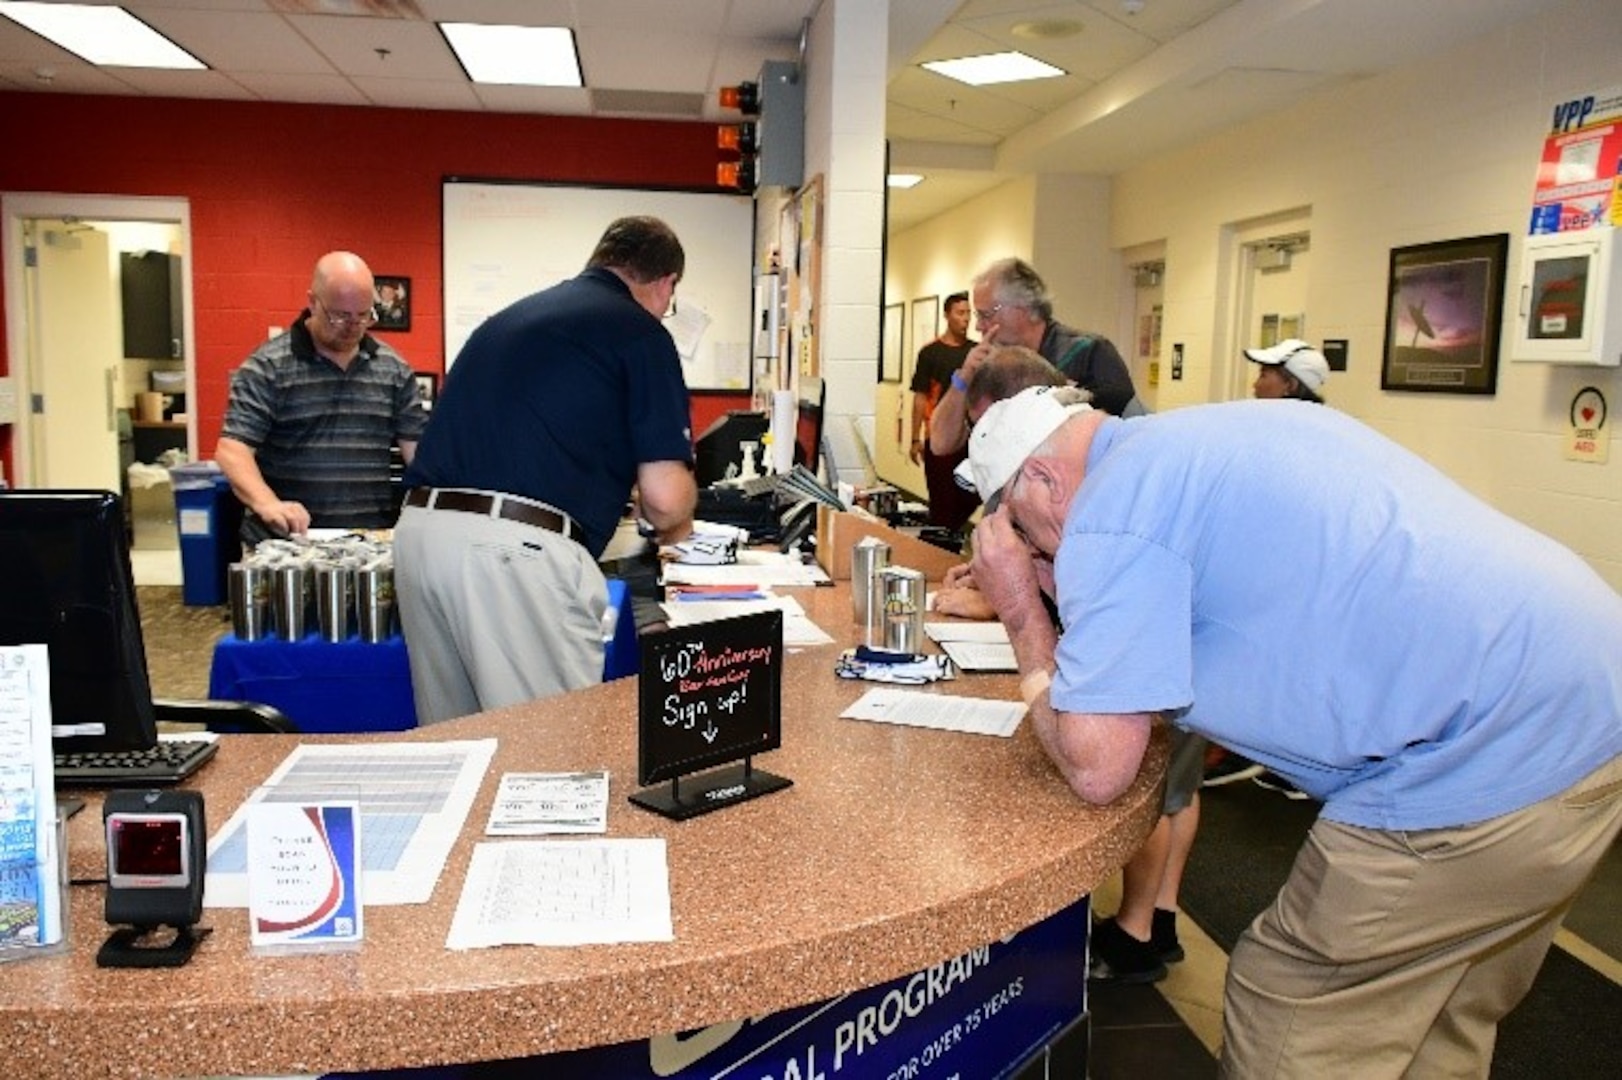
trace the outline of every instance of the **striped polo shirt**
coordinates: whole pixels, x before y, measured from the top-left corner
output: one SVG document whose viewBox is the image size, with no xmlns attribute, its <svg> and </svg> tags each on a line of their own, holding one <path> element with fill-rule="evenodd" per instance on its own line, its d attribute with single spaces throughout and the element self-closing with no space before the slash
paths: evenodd
<svg viewBox="0 0 1622 1080">
<path fill-rule="evenodd" d="M 388 472 L 394 442 L 419 440 L 427 422 L 410 365 L 387 345 L 366 334 L 350 367 L 342 369 L 318 352 L 304 321 L 311 315 L 307 308 L 286 332 L 263 343 L 233 374 L 222 434 L 256 449 L 256 461 L 267 484 L 284 501 L 299 501 L 312 513 L 312 527 L 383 528 L 393 526 L 397 510 Z"/>
</svg>

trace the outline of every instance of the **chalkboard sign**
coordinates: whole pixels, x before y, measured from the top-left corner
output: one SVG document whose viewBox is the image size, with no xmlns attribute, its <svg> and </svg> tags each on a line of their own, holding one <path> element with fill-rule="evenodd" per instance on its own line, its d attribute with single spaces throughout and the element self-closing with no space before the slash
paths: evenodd
<svg viewBox="0 0 1622 1080">
<path fill-rule="evenodd" d="M 781 745 L 782 612 L 773 611 L 692 625 L 644 635 L 641 639 L 638 782 L 645 785 L 672 780 L 670 792 L 634 793 L 632 801 L 670 816 L 686 817 L 790 785 L 788 780 L 751 768 L 746 759 Z M 745 767 L 706 777 L 696 788 L 683 791 L 677 781 L 679 777 L 741 760 Z"/>
</svg>

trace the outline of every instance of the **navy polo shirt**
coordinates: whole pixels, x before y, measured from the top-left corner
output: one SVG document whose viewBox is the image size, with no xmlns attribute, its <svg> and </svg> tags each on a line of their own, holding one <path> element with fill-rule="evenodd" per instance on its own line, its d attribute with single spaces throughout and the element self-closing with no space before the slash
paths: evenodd
<svg viewBox="0 0 1622 1080">
<path fill-rule="evenodd" d="M 474 331 L 454 361 L 406 477 L 407 486 L 462 487 L 517 494 L 550 504 L 574 517 L 585 530 L 587 549 L 599 556 L 616 528 L 642 462 L 692 461 L 689 398 L 674 341 L 660 321 L 637 303 L 626 284 L 610 270 L 596 268 L 518 301 L 490 317 Z"/>
</svg>

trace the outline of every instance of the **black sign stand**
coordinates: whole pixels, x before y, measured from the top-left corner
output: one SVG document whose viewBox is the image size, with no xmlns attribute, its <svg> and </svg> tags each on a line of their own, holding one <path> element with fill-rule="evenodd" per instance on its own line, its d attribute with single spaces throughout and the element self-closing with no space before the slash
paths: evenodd
<svg viewBox="0 0 1622 1080">
<path fill-rule="evenodd" d="M 628 797 L 630 801 L 644 808 L 676 820 L 685 820 L 708 812 L 784 789 L 792 785 L 792 780 L 763 770 L 754 770 L 751 758 L 745 758 L 742 764 L 718 769 L 706 773 L 690 775 L 687 791 L 681 788 L 681 777 L 672 777 L 669 788 L 651 788 L 633 793 Z M 695 791 L 692 785 L 695 780 L 700 785 Z"/>
<path fill-rule="evenodd" d="M 752 767 L 753 756 L 781 746 L 782 612 L 774 610 L 665 630 L 642 637 L 640 658 L 638 780 L 643 789 L 627 796 L 633 804 L 676 820 L 683 820 L 792 786 L 789 779 Z M 669 788 L 651 786 L 669 779 Z"/>
</svg>

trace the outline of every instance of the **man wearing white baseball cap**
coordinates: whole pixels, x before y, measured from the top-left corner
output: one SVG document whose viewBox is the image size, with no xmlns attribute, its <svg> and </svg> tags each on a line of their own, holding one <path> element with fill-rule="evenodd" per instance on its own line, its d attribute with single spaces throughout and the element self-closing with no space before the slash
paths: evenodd
<svg viewBox="0 0 1622 1080">
<path fill-rule="evenodd" d="M 973 575 L 1010 632 L 1036 737 L 1072 788 L 1091 804 L 1117 799 L 1136 778 L 1154 722 L 1186 726 L 1276 771 L 1325 804 L 1276 900 L 1243 934 L 1230 957 L 1224 1003 L 1225 1076 L 1486 1076 L 1500 1019 L 1527 993 L 1569 905 L 1622 830 L 1622 599 L 1576 554 L 1484 504 L 1415 455 L 1342 413 L 1249 401 L 1194 407 L 1127 421 L 1025 393 L 988 408 L 970 437 L 970 464 L 989 507 L 975 534 Z M 1058 633 L 1038 597 L 1043 583 L 1055 590 L 1064 631 Z"/>
<path fill-rule="evenodd" d="M 1275 399 L 1294 398 L 1323 404 L 1322 390 L 1329 376 L 1329 365 L 1324 355 L 1303 340 L 1291 338 L 1269 348 L 1246 348 L 1244 356 L 1261 367 L 1252 389 L 1257 399 Z"/>
</svg>

